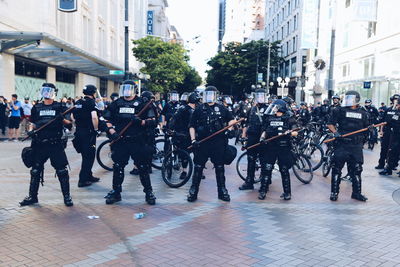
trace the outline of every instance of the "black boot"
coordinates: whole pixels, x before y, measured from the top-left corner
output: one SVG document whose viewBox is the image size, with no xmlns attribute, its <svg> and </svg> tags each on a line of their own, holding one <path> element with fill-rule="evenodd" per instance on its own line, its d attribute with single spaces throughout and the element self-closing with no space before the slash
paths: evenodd
<svg viewBox="0 0 400 267">
<path fill-rule="evenodd" d="M 29 196 L 27 196 L 24 200 L 19 203 L 21 207 L 22 206 L 31 205 L 37 203 L 38 203 L 38 198 L 37 198 L 40 181 L 41 176 L 42 174 L 42 170 L 38 169 L 32 169 L 31 172 L 31 176 L 29 192 Z"/>
<path fill-rule="evenodd" d="M 376 167 L 375 165 L 375 169 L 384 169 L 384 164 L 379 163 Z"/>
<path fill-rule="evenodd" d="M 150 177 L 148 172 L 149 168 L 146 166 L 139 166 L 140 176 L 140 180 L 143 187 L 144 188 L 143 191 L 145 194 L 145 201 L 150 205 L 155 205 L 156 203 L 156 198 L 154 194 L 152 189 Z"/>
<path fill-rule="evenodd" d="M 218 193 L 218 198 L 221 200 L 229 202 L 230 200 L 230 196 L 227 189 L 226 188 L 225 184 L 224 167 L 223 165 L 217 165 L 219 166 L 215 166 L 215 170 L 217 183 Z"/>
<path fill-rule="evenodd" d="M 197 200 L 198 193 L 199 189 L 200 182 L 202 178 L 203 174 L 202 176 L 203 167 L 199 165 L 195 165 L 193 174 L 192 179 L 192 184 L 189 191 L 187 198 L 188 203 L 189 202 L 193 202 Z"/>
<path fill-rule="evenodd" d="M 73 204 L 72 199 L 70 195 L 69 175 L 67 169 L 59 169 L 61 170 L 56 170 L 56 173 L 58 177 L 60 183 L 61 189 L 64 199 L 64 204 L 69 207 L 74 205 Z"/>
<path fill-rule="evenodd" d="M 334 173 L 332 174 L 331 183 L 331 191 L 330 200 L 333 201 L 337 201 L 340 187 L 340 179 L 341 174 L 339 173 Z"/>
<path fill-rule="evenodd" d="M 244 183 L 239 187 L 239 190 L 253 190 L 254 188 L 254 177 L 246 177 L 246 179 Z"/>
<path fill-rule="evenodd" d="M 254 183 L 255 169 L 255 165 L 256 163 L 254 157 L 250 155 L 248 155 L 247 160 L 248 158 L 247 171 L 247 176 L 245 181 L 239 188 L 239 190 L 253 190 L 254 188 Z"/>
<path fill-rule="evenodd" d="M 113 168 L 113 190 L 112 190 L 104 197 L 106 200 L 106 204 L 113 204 L 117 202 L 121 201 L 122 184 L 124 180 L 124 169 L 120 164 L 116 163 L 114 163 Z"/>
<path fill-rule="evenodd" d="M 260 180 L 260 186 L 258 199 L 263 200 L 265 199 L 266 195 L 269 190 L 269 184 L 270 176 L 269 178 L 264 176 L 262 176 Z"/>
<path fill-rule="evenodd" d="M 383 171 L 379 172 L 380 175 L 387 176 L 392 175 L 392 169 L 388 167 L 387 166 L 384 170 L 383 168 Z"/>
<path fill-rule="evenodd" d="M 266 165 L 262 165 L 261 174 L 261 178 L 260 182 L 261 184 L 260 186 L 258 199 L 263 200 L 264 200 L 269 189 L 269 186 L 271 183 L 272 172 L 273 166 L 272 164 L 264 164 Z"/>
<path fill-rule="evenodd" d="M 281 198 L 285 200 L 290 200 L 291 198 L 291 187 L 289 170 L 290 169 L 285 166 L 280 166 L 280 170 L 282 179 L 283 192 L 280 197 Z"/>
<path fill-rule="evenodd" d="M 364 202 L 368 200 L 368 198 L 361 194 L 361 176 L 359 175 L 354 175 L 352 179 L 352 189 L 353 189 L 352 193 L 351 198 L 354 199 L 361 201 L 365 201 Z"/>
</svg>

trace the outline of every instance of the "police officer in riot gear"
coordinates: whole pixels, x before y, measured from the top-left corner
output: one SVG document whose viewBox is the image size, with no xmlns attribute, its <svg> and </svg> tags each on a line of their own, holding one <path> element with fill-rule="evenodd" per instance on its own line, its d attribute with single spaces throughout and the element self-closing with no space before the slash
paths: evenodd
<svg viewBox="0 0 400 267">
<path fill-rule="evenodd" d="M 169 101 L 163 108 L 162 113 L 161 111 L 163 126 L 166 126 L 168 129 L 169 123 L 169 121 L 178 109 L 180 105 L 179 102 L 179 94 L 175 91 L 171 91 L 169 94 Z"/>
<path fill-rule="evenodd" d="M 329 100 L 324 98 L 323 103 L 320 108 L 320 111 L 319 118 L 321 122 L 327 123 L 329 118 L 330 111 Z"/>
<path fill-rule="evenodd" d="M 228 191 L 225 186 L 224 163 L 224 158 L 223 156 L 227 147 L 227 141 L 224 133 L 219 134 L 208 140 L 200 144 L 199 141 L 225 127 L 235 122 L 232 115 L 223 105 L 216 103 L 218 98 L 218 90 L 213 86 L 208 86 L 203 93 L 203 102 L 200 106 L 196 108 L 192 115 L 189 126 L 190 126 L 190 134 L 194 151 L 194 170 L 192 180 L 192 182 L 187 199 L 190 202 L 196 201 L 203 170 L 209 157 L 215 168 L 218 192 L 218 198 L 224 201 L 230 201 L 230 197 Z"/>
<path fill-rule="evenodd" d="M 199 102 L 199 98 L 197 94 L 193 92 L 188 95 L 188 104 L 180 107 L 173 117 L 174 124 L 172 128 L 176 133 L 173 137 L 173 141 L 176 146 L 181 149 L 184 150 L 190 154 L 188 148 L 191 144 L 191 140 L 189 130 L 189 125 L 191 117 L 195 109 Z M 180 179 L 185 179 L 187 174 L 186 170 L 188 162 L 182 162 L 183 170 L 181 174 Z"/>
<path fill-rule="evenodd" d="M 378 165 L 374 168 L 377 169 L 384 169 L 388 154 L 393 138 L 392 132 L 392 128 L 387 125 L 385 125 L 384 127 L 383 125 L 381 132 L 382 136 L 380 156 L 378 163 Z M 400 98 L 400 95 L 396 94 L 394 94 L 390 99 L 391 103 L 391 107 L 387 108 L 384 112 L 381 122 L 385 122 L 390 123 L 388 122 L 392 121 L 392 117 L 397 115 L 393 104 L 398 102 Z"/>
<path fill-rule="evenodd" d="M 54 101 L 56 93 L 56 87 L 51 83 L 43 83 L 41 90 L 41 95 L 43 101 L 34 105 L 31 111 L 31 121 L 34 125 L 34 129 L 37 129 L 54 119 L 48 126 L 37 132 L 31 130 L 28 134 L 32 139 L 32 159 L 33 163 L 31 171 L 31 179 L 30 183 L 29 194 L 20 204 L 22 206 L 38 203 L 38 194 L 39 184 L 43 176 L 45 163 L 49 158 L 55 171 L 60 183 L 61 189 L 64 199 L 65 206 L 74 206 L 70 194 L 69 176 L 67 168 L 68 162 L 64 149 L 66 144 L 62 141 L 63 131 L 63 124 L 71 125 L 71 122 L 66 120 L 62 114 L 67 110 L 61 103 Z"/>
<path fill-rule="evenodd" d="M 341 107 L 334 109 L 328 125 L 329 130 L 334 133 L 334 135 L 337 139 L 334 145 L 334 151 L 332 171 L 330 200 L 335 201 L 338 199 L 340 181 L 341 179 L 341 172 L 345 163 L 347 163 L 349 175 L 352 181 L 352 198 L 361 201 L 366 201 L 367 199 L 361 192 L 362 183 L 361 178 L 363 159 L 363 144 L 365 136 L 365 133 L 361 133 L 342 138 L 341 135 L 368 127 L 369 123 L 368 112 L 363 108 L 359 106 L 360 100 L 360 94 L 356 91 L 348 91 L 346 93 Z"/>
<path fill-rule="evenodd" d="M 372 104 L 372 100 L 370 99 L 366 99 L 365 102 L 364 108 L 368 111 L 369 117 L 369 123 L 370 125 L 378 123 L 379 117 L 379 113 L 377 109 Z M 378 135 L 377 130 L 374 126 L 374 128 L 370 129 L 369 135 L 370 133 L 373 142 L 376 143 L 378 142 Z M 369 149 L 373 148 L 370 145 L 369 144 Z"/>
<path fill-rule="evenodd" d="M 337 95 L 334 95 L 332 96 L 332 100 L 331 111 L 333 108 L 340 107 L 340 97 Z"/>
<path fill-rule="evenodd" d="M 262 150 L 261 163 L 262 168 L 261 172 L 261 183 L 259 191 L 259 199 L 264 200 L 269 189 L 269 184 L 271 183 L 272 171 L 277 160 L 281 175 L 283 188 L 283 192 L 280 197 L 285 200 L 291 200 L 291 187 L 289 170 L 293 164 L 292 159 L 290 135 L 285 135 L 265 144 L 261 149 Z M 296 122 L 293 116 L 289 115 L 287 103 L 281 99 L 277 99 L 270 105 L 265 113 L 263 124 L 263 132 L 261 136 L 261 142 L 271 137 L 285 134 L 292 130 L 296 127 Z M 297 136 L 297 132 L 291 132 L 291 136 Z"/>
<path fill-rule="evenodd" d="M 246 146 L 251 146 L 259 142 L 261 136 L 262 130 L 264 112 L 267 110 L 266 101 L 267 103 L 267 95 L 265 89 L 257 89 L 254 94 L 255 104 L 251 109 L 249 113 L 247 119 L 245 126 L 242 131 L 242 138 L 247 141 Z M 259 157 L 261 147 L 258 147 L 248 150 L 247 155 L 247 176 L 245 181 L 239 188 L 239 190 L 250 190 L 254 189 L 254 185 L 256 162 L 257 157 Z"/>
<path fill-rule="evenodd" d="M 75 120 L 76 128 L 75 136 L 73 143 L 78 153 L 81 153 L 82 157 L 82 162 L 79 177 L 78 187 L 90 186 L 93 182 L 97 182 L 101 179 L 93 177 L 92 168 L 95 160 L 96 144 L 96 137 L 99 132 L 99 121 L 98 112 L 96 108 L 95 95 L 98 89 L 93 85 L 88 84 L 83 90 L 84 98 L 77 101 L 71 117 Z"/>
<path fill-rule="evenodd" d="M 389 149 L 387 155 L 387 163 L 384 169 L 378 174 L 383 175 L 392 175 L 392 170 L 396 167 L 399 160 L 400 150 L 400 103 L 399 99 L 393 99 L 393 105 L 390 112 L 394 114 L 386 116 L 387 125 L 384 126 L 387 128 L 385 134 L 389 133 L 390 137 L 389 144 Z"/>
<path fill-rule="evenodd" d="M 189 94 L 188 92 L 184 92 L 184 94 L 183 92 L 180 98 L 180 106 L 185 105 L 188 103 L 188 98 Z"/>
<path fill-rule="evenodd" d="M 230 112 L 233 114 L 234 110 L 233 109 L 233 103 L 231 97 L 228 95 L 223 95 L 222 98 L 222 103 L 228 110 Z"/>
<path fill-rule="evenodd" d="M 108 108 L 104 114 L 104 118 L 108 120 L 107 125 L 111 139 L 116 141 L 112 146 L 112 160 L 114 161 L 113 170 L 113 180 L 112 184 L 113 190 L 110 191 L 106 197 L 106 204 L 112 204 L 121 200 L 122 184 L 124 180 L 124 169 L 128 162 L 131 156 L 138 167 L 140 179 L 144 189 L 145 197 L 146 202 L 151 205 L 155 204 L 156 197 L 154 196 L 148 171 L 150 167 L 152 156 L 152 148 L 147 145 L 145 141 L 146 137 L 146 127 L 153 127 L 158 124 L 154 118 L 147 118 L 146 112 L 142 113 L 142 117 L 136 116 L 145 106 L 143 99 L 136 94 L 137 85 L 132 81 L 127 79 L 120 87 L 120 98 L 110 104 Z M 132 121 L 131 125 L 127 130 L 121 139 L 119 133 Z"/>
<path fill-rule="evenodd" d="M 311 119 L 311 115 L 309 111 L 306 103 L 305 102 L 301 102 L 300 105 L 300 109 L 298 113 L 298 119 L 299 123 L 303 126 L 307 125 L 310 121 Z"/>
</svg>

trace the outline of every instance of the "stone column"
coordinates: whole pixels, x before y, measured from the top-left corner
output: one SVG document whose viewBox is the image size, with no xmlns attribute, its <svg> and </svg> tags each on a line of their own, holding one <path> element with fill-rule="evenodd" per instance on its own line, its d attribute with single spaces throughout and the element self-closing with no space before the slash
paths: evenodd
<svg viewBox="0 0 400 267">
<path fill-rule="evenodd" d="M 8 99 L 10 99 L 12 94 L 16 93 L 15 92 L 15 63 L 14 56 L 9 54 L 1 53 L 0 54 L 0 95 L 2 95 Z"/>
</svg>

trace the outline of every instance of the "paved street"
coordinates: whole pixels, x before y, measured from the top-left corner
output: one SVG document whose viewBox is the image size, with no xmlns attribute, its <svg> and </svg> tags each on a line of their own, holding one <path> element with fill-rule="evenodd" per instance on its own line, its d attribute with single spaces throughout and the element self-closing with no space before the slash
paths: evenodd
<svg viewBox="0 0 400 267">
<path fill-rule="evenodd" d="M 39 191 L 39 206 L 19 208 L 17 203 L 26 196 L 29 184 L 29 170 L 24 167 L 19 156 L 24 143 L 0 143 L 1 154 L 0 167 L 0 266 L 93 266 L 316 266 L 400 266 L 400 207 L 393 199 L 400 199 L 396 190 L 400 187 L 400 179 L 396 176 L 385 178 L 379 177 L 374 169 L 377 153 L 365 152 L 364 192 L 369 199 L 366 203 L 350 200 L 351 184 L 342 181 L 339 202 L 333 203 L 329 200 L 330 186 L 329 179 L 323 178 L 318 170 L 311 184 L 303 185 L 292 174 L 292 190 L 293 196 L 291 201 L 282 201 L 278 198 L 282 190 L 280 179 L 274 176 L 271 190 L 264 201 L 257 200 L 257 190 L 250 192 L 242 192 L 236 189 L 242 182 L 237 176 L 233 166 L 227 168 L 227 183 L 232 200 L 229 204 L 218 200 L 213 170 L 210 165 L 205 172 L 207 179 L 203 179 L 197 203 L 188 203 L 185 199 L 189 184 L 179 189 L 168 188 L 163 182 L 159 171 L 153 171 L 152 180 L 157 198 L 157 206 L 146 206 L 138 177 L 127 174 L 124 182 L 123 201 L 116 205 L 106 207 L 103 197 L 111 187 L 111 173 L 103 170 L 95 163 L 95 175 L 102 178 L 101 182 L 87 188 L 78 188 L 76 183 L 81 157 L 74 152 L 70 142 L 67 150 L 70 162 L 72 195 L 75 204 L 73 208 L 64 207 L 58 182 L 52 169 L 46 163 L 45 184 Z M 133 215 L 139 212 L 147 213 L 143 219 L 136 220 Z M 91 215 L 97 215 L 99 219 L 87 219 Z"/>
</svg>

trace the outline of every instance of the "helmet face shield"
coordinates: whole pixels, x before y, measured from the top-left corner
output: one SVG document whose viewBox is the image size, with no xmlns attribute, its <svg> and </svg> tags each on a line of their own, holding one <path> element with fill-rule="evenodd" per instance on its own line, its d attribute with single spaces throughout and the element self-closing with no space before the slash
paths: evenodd
<svg viewBox="0 0 400 267">
<path fill-rule="evenodd" d="M 231 98 L 229 96 L 225 96 L 224 99 L 225 103 L 229 105 L 232 105 L 233 104 Z"/>
<path fill-rule="evenodd" d="M 268 93 L 262 92 L 255 92 L 254 95 L 255 102 L 258 104 L 262 104 L 266 103 L 268 99 L 267 94 Z"/>
<path fill-rule="evenodd" d="M 180 100 L 182 101 L 186 101 L 187 103 L 188 99 L 188 95 L 189 96 L 187 93 L 183 93 L 181 96 Z"/>
<path fill-rule="evenodd" d="M 169 96 L 169 100 L 172 101 L 179 101 L 179 94 L 177 93 L 170 93 Z"/>
<path fill-rule="evenodd" d="M 214 103 L 216 102 L 218 97 L 218 93 L 215 91 L 204 91 L 203 96 L 203 102 L 206 103 Z"/>
<path fill-rule="evenodd" d="M 359 104 L 359 100 L 356 95 L 345 95 L 342 103 L 342 107 L 349 107 L 354 106 Z"/>
<path fill-rule="evenodd" d="M 135 86 L 131 84 L 123 84 L 121 85 L 120 86 L 120 91 L 119 95 L 125 97 L 130 97 L 135 96 Z"/>
<path fill-rule="evenodd" d="M 40 96 L 46 99 L 54 99 L 55 97 L 55 88 L 49 87 L 42 87 L 41 89 Z"/>
<path fill-rule="evenodd" d="M 265 113 L 267 115 L 275 115 L 278 111 L 280 106 L 275 104 L 270 104 L 267 109 Z"/>
</svg>

